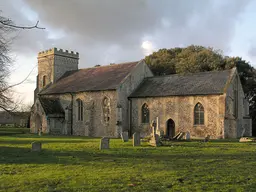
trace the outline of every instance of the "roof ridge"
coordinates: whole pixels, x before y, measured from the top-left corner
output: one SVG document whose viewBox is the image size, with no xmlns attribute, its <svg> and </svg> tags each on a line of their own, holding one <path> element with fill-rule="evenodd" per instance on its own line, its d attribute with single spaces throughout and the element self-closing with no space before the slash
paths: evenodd
<svg viewBox="0 0 256 192">
<path fill-rule="evenodd" d="M 104 65 L 95 67 L 96 66 L 92 67 L 77 69 L 80 70 L 84 70 L 98 68 L 109 67 L 121 65 L 125 65 L 133 63 L 137 63 L 136 64 L 140 62 L 140 60 L 136 61 L 130 62 L 117 63 L 116 65 L 115 63 L 113 64 Z"/>
<path fill-rule="evenodd" d="M 233 69 L 218 70 L 211 71 L 207 71 L 192 73 L 186 73 L 184 74 L 180 73 L 165 75 L 157 76 L 147 77 L 148 79 L 153 78 L 161 78 L 173 76 L 191 76 L 200 74 L 215 73 L 220 72 L 231 71 L 234 69 L 232 68 Z"/>
</svg>

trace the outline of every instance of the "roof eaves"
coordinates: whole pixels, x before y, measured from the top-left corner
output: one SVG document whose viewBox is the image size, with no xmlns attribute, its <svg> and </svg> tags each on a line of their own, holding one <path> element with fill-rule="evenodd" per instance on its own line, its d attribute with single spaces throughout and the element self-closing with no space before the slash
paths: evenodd
<svg viewBox="0 0 256 192">
<path fill-rule="evenodd" d="M 85 92 L 89 93 L 87 92 L 91 92 L 106 91 L 115 91 L 118 89 L 114 88 L 116 89 L 107 89 L 95 90 L 91 90 L 79 91 L 69 92 L 71 91 L 63 92 L 57 92 L 53 93 L 49 92 L 51 93 L 47 93 L 39 94 L 43 96 L 44 95 L 60 95 L 65 94 L 76 93 L 76 94 Z"/>
<path fill-rule="evenodd" d="M 217 92 L 215 93 L 198 94 L 186 94 L 180 95 L 182 94 L 167 95 L 159 95 L 143 96 L 132 96 L 132 95 L 127 98 L 147 98 L 162 97 L 180 97 L 195 96 L 204 96 L 208 95 L 206 96 L 217 95 L 222 95 L 225 93 L 221 92 Z"/>
</svg>

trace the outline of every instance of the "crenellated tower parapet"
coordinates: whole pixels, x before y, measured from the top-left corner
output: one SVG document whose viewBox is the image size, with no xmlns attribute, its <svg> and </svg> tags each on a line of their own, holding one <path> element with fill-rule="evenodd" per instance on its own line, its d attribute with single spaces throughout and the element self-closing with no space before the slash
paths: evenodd
<svg viewBox="0 0 256 192">
<path fill-rule="evenodd" d="M 80 53 L 61 49 L 53 48 L 38 53 L 38 82 L 37 86 L 39 91 L 51 83 L 55 83 L 62 75 L 68 71 L 78 70 L 78 66 L 79 54 Z"/>
<path fill-rule="evenodd" d="M 74 58 L 79 59 L 79 53 L 77 52 L 70 51 L 61 49 L 53 48 L 51 49 L 39 52 L 38 54 L 38 58 L 45 57 L 51 55 L 58 55 L 60 56 Z"/>
</svg>

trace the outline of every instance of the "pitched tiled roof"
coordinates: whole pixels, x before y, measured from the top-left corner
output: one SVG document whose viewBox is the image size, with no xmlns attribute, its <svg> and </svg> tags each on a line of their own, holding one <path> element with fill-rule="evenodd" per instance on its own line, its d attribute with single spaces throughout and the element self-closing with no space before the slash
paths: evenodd
<svg viewBox="0 0 256 192">
<path fill-rule="evenodd" d="M 40 102 L 46 114 L 46 115 L 51 114 L 64 114 L 64 111 L 60 103 L 59 99 L 49 98 L 45 98 L 39 97 Z"/>
<path fill-rule="evenodd" d="M 176 96 L 199 95 L 222 94 L 232 72 L 232 70 L 225 70 L 223 71 L 217 71 L 203 72 L 184 75 L 179 75 L 179 74 L 164 76 L 150 77 L 146 79 L 142 83 L 129 97 L 151 97 L 172 96 Z"/>
<path fill-rule="evenodd" d="M 70 71 L 64 74 L 58 81 L 39 93 L 42 94 L 57 94 L 75 92 L 90 91 L 111 90 L 115 90 L 120 83 L 131 71 L 138 63 L 138 61 L 132 62 L 119 64 L 115 64 L 106 66 L 95 67 L 77 70 L 78 71 Z"/>
</svg>

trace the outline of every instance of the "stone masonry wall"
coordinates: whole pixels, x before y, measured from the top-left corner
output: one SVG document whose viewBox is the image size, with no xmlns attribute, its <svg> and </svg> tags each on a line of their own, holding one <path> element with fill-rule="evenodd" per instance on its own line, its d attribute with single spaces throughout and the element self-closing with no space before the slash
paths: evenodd
<svg viewBox="0 0 256 192">
<path fill-rule="evenodd" d="M 236 71 L 234 71 L 234 75 L 230 82 L 229 83 L 226 93 L 226 101 L 225 122 L 225 138 L 234 138 L 241 137 L 242 132 L 244 127 L 247 127 L 245 134 L 248 136 L 250 136 L 252 132 L 251 129 L 250 122 L 248 125 L 248 118 L 245 110 L 244 109 L 246 103 L 244 103 L 244 94 L 242 86 L 238 75 Z M 234 115 L 235 101 L 234 90 L 237 89 L 237 96 L 238 100 L 237 103 L 236 112 Z M 244 117 L 246 117 L 245 121 Z"/>
<path fill-rule="evenodd" d="M 129 125 L 129 115 L 130 117 L 129 110 L 129 104 L 128 97 L 139 85 L 144 79 L 144 78 L 153 76 L 152 72 L 151 71 L 144 61 L 142 60 L 135 68 L 131 73 L 120 85 L 118 89 L 118 105 L 122 107 L 122 118 L 121 127 L 119 131 L 119 133 L 120 135 L 121 131 L 128 131 L 130 126 Z"/>
<path fill-rule="evenodd" d="M 51 133 L 51 130 L 55 132 L 59 131 L 60 134 L 69 135 L 72 133 L 74 135 L 99 137 L 100 136 L 117 136 L 116 123 L 116 117 L 117 97 L 116 91 L 99 91 L 95 92 L 89 92 L 73 93 L 73 108 L 71 108 L 72 104 L 72 94 L 52 95 L 44 96 L 42 97 L 55 98 L 59 98 L 62 106 L 65 112 L 65 119 L 59 120 L 55 118 L 52 122 L 49 114 L 50 123 L 47 124 L 46 117 L 40 104 L 39 114 L 40 113 L 43 119 L 45 119 L 43 132 L 47 133 Z M 107 122 L 104 120 L 104 116 L 103 103 L 104 98 L 109 98 L 109 112 L 108 116 L 109 118 Z M 83 104 L 83 120 L 81 121 L 78 120 L 78 108 L 77 99 L 82 100 Z M 35 123 L 32 123 L 31 131 L 35 133 Z M 38 113 L 38 109 L 34 109 L 35 112 Z M 72 121 L 73 126 L 70 125 Z M 71 114 L 73 109 L 73 115 Z M 32 122 L 36 122 L 33 119 Z M 71 126 L 72 128 L 73 131 L 71 131 Z M 37 101 L 37 103 L 41 103 Z"/>
<path fill-rule="evenodd" d="M 38 123 L 40 122 L 42 126 L 42 132 L 45 133 L 49 133 L 49 126 L 47 124 L 47 119 L 44 111 L 38 99 L 37 98 L 33 106 L 31 111 L 30 124 L 30 132 L 33 133 L 38 133 L 39 129 L 39 125 Z"/>
<path fill-rule="evenodd" d="M 54 82 L 56 82 L 65 72 L 74 70 L 78 70 L 78 57 L 68 57 L 60 55 L 55 55 L 54 58 Z"/>
<path fill-rule="evenodd" d="M 103 136 L 117 136 L 116 125 L 116 116 L 117 100 L 117 96 L 116 91 L 99 91 L 95 92 L 85 92 L 79 93 L 74 95 L 73 116 L 73 135 L 82 135 L 98 137 Z M 78 106 L 76 100 L 81 99 L 84 105 L 84 117 L 83 121 L 78 121 L 77 111 Z M 109 105 L 110 103 L 109 110 L 110 108 L 109 115 L 109 121 L 105 123 L 104 117 L 103 102 L 104 98 L 109 99 Z"/>
<path fill-rule="evenodd" d="M 175 135 L 180 131 L 185 132 L 189 131 L 192 137 L 204 137 L 209 134 L 213 138 L 223 138 L 224 125 L 225 105 L 225 95 L 210 95 L 208 96 L 183 96 L 166 97 L 144 98 L 132 98 L 132 124 L 133 132 L 137 131 L 141 132 L 143 136 L 149 135 L 151 132 L 150 124 L 145 124 L 141 123 L 141 107 L 145 102 L 149 106 L 150 112 L 150 122 L 158 117 L 159 119 L 159 128 L 166 133 L 167 126 L 167 122 L 170 118 L 174 121 L 175 125 Z M 205 121 L 205 125 L 194 125 L 194 106 L 199 102 L 203 105 L 205 113 L 204 112 Z"/>
<path fill-rule="evenodd" d="M 65 51 L 61 50 L 63 49 L 58 50 L 59 49 L 55 48 L 41 52 L 38 53 L 38 82 L 39 92 L 43 87 L 44 89 L 43 82 L 43 76 L 47 77 L 46 78 L 46 86 L 51 83 L 56 82 L 65 72 L 73 70 L 78 70 L 78 66 L 79 54 L 77 53 Z"/>
</svg>

